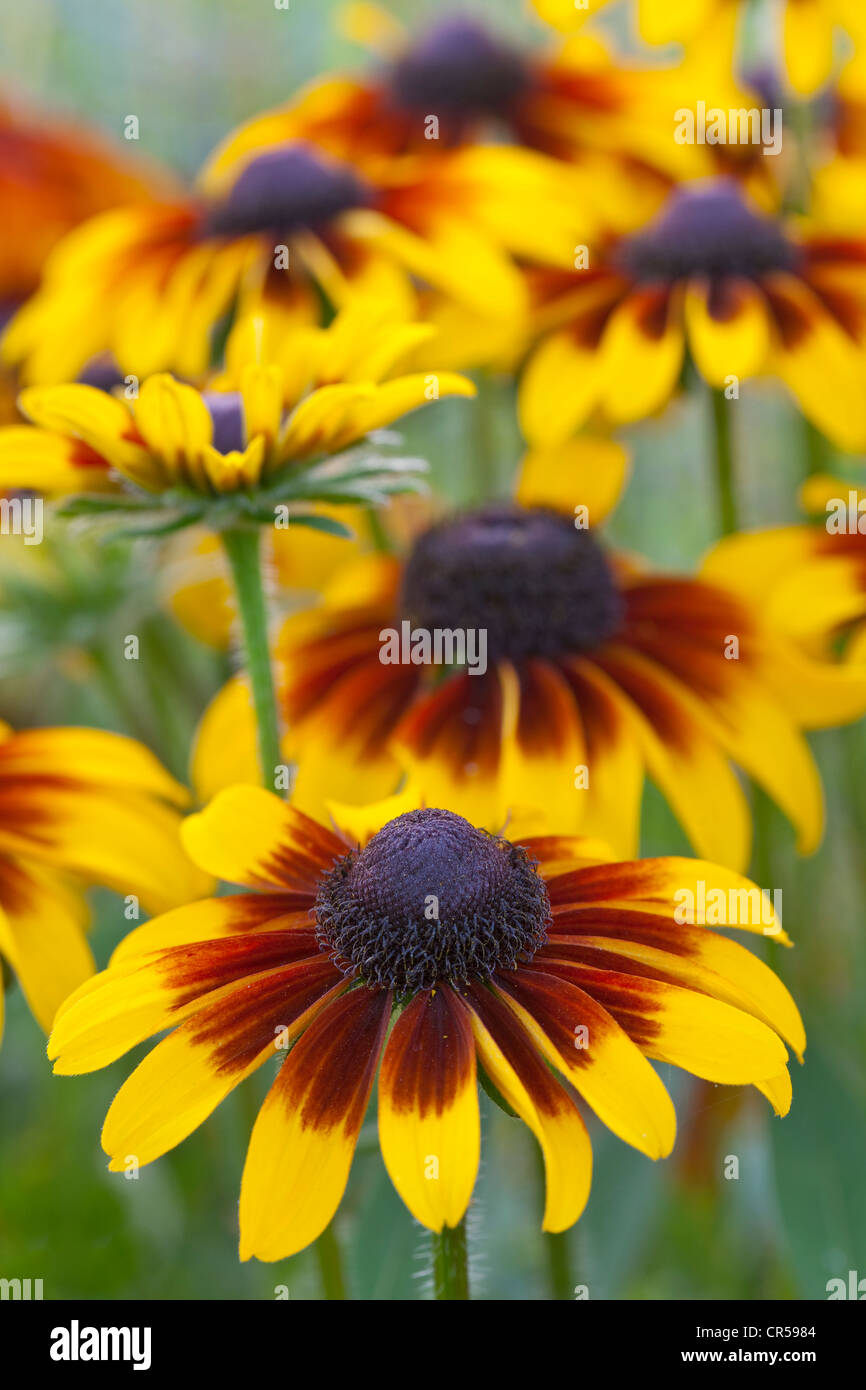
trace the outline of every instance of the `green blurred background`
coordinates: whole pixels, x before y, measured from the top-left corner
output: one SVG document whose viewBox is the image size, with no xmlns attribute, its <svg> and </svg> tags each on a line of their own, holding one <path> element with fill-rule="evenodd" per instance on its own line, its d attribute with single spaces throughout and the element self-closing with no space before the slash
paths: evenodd
<svg viewBox="0 0 866 1390">
<path fill-rule="evenodd" d="M 591 1122 L 596 1171 L 588 1210 L 567 1239 L 574 1283 L 588 1285 L 590 1299 L 825 1298 L 828 1279 L 866 1272 L 866 913 L 866 740 L 862 726 L 814 737 L 827 791 L 828 823 L 824 846 L 810 861 L 796 858 L 790 827 L 762 803 L 757 808 L 764 830 L 753 872 L 765 888 L 782 888 L 785 926 L 797 944 L 792 952 L 763 943 L 802 1007 L 809 1039 L 805 1067 L 794 1066 L 794 1105 L 786 1120 L 774 1119 L 762 1098 L 698 1084 L 663 1066 L 680 1114 L 680 1136 L 672 1159 L 654 1165 Z M 38 1028 L 12 988 L 0 1065 L 0 1277 L 43 1278 L 45 1298 L 272 1298 L 280 1285 L 294 1298 L 318 1297 L 317 1267 L 310 1251 L 276 1266 L 237 1263 L 237 1196 L 246 1138 L 269 1076 L 254 1078 L 176 1151 L 129 1180 L 107 1173 L 98 1134 L 110 1097 L 131 1068 L 129 1060 L 84 1079 L 52 1079 Z M 299 82 L 334 65 L 360 63 L 362 55 L 332 34 L 332 0 L 292 0 L 288 12 L 261 0 L 32 0 L 3 10 L 0 61 L 1 84 L 120 134 L 126 114 L 140 117 L 140 150 L 190 173 L 232 123 L 291 94 Z M 15 723 L 94 722 L 142 736 L 180 773 L 196 718 L 226 672 L 226 662 L 197 646 L 157 612 L 156 552 L 142 543 L 130 573 L 126 556 L 91 561 L 82 547 L 76 600 L 37 601 L 0 578 L 0 715 Z M 612 539 L 673 570 L 690 568 L 715 536 L 708 403 L 695 388 L 657 420 L 630 432 L 635 470 L 626 495 L 608 529 Z M 548 1296 L 537 1163 L 531 1134 L 483 1100 L 483 1164 L 470 1219 L 473 1296 L 494 1299 L 536 1299 Z M 350 1296 L 361 1299 L 415 1299 L 428 1291 L 428 1242 L 392 1190 L 375 1147 L 375 1117 L 370 1115 L 337 1223 L 349 1257 Z M 748 524 L 773 524 L 796 519 L 795 489 L 806 470 L 806 444 L 797 417 L 775 389 L 749 386 L 736 412 L 740 496 Z M 454 502 L 476 497 L 473 461 L 482 432 L 506 490 L 520 456 L 511 387 L 505 382 L 486 385 L 484 414 L 450 401 L 407 422 L 409 446 L 431 459 L 437 489 Z M 106 697 L 71 658 L 84 608 L 101 641 L 114 689 Z M 688 852 L 682 834 L 652 788 L 647 791 L 643 853 Z M 126 928 L 118 898 L 97 893 L 94 949 L 101 965 Z M 473 5 L 513 32 L 542 36 L 516 2 Z M 121 636 L 146 624 L 155 661 L 117 662 Z M 391 4 L 402 18 L 442 15 L 442 4 Z M 739 1156 L 740 1180 L 722 1178 L 724 1156 Z M 27 624 L 15 618 L 22 602 L 30 605 Z"/>
</svg>

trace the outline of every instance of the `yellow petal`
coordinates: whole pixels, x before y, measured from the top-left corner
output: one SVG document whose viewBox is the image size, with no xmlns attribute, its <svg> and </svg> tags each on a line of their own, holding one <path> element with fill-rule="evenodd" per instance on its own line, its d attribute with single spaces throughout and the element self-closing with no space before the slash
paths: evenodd
<svg viewBox="0 0 866 1390">
<path fill-rule="evenodd" d="M 510 1018 L 508 1009 L 490 992 L 474 985 L 471 989 L 472 1026 L 480 1063 L 502 1096 L 533 1132 L 541 1148 L 545 1165 L 546 1191 L 543 1230 L 555 1232 L 567 1229 L 579 1218 L 588 1200 L 592 1173 L 592 1150 L 586 1127 L 575 1104 L 562 1088 L 519 1026 Z"/>
<path fill-rule="evenodd" d="M 379 1076 L 379 1135 L 383 1160 L 396 1189 L 416 1219 L 433 1231 L 458 1225 L 467 1210 L 476 1178 L 480 1154 L 480 1124 L 473 1039 L 468 1010 L 447 985 L 416 996 L 399 1017 L 389 1037 Z"/>
<path fill-rule="evenodd" d="M 567 1077 L 607 1126 L 621 1138 L 654 1159 L 668 1155 L 673 1147 L 676 1127 L 675 1111 L 664 1085 L 636 1046 L 610 1015 L 581 990 L 532 967 L 496 977 L 497 990 L 548 1062 Z"/>
<path fill-rule="evenodd" d="M 676 388 L 682 365 L 684 350 L 681 298 L 678 293 L 647 289 L 633 291 L 614 311 L 606 327 L 601 344 L 602 406 L 613 423 L 636 421 L 650 415 L 666 404 Z"/>
<path fill-rule="evenodd" d="M 390 994 L 359 988 L 335 1000 L 314 1021 L 289 1054 L 260 1111 L 253 1130 L 242 1178 L 240 1202 L 240 1257 L 272 1261 L 290 1256 L 316 1239 L 330 1222 L 344 1192 L 358 1135 L 373 1084 L 390 1010 Z"/>
<path fill-rule="evenodd" d="M 582 436 L 554 447 L 529 449 L 522 462 L 515 497 L 524 507 L 548 507 L 574 516 L 578 507 L 585 507 L 590 525 L 599 525 L 616 506 L 624 490 L 630 469 L 630 460 L 625 448 L 613 440 L 591 436 Z"/>
<path fill-rule="evenodd" d="M 712 387 L 723 388 L 731 375 L 744 380 L 760 371 L 764 364 L 769 346 L 769 326 L 766 306 L 762 296 L 751 281 L 729 279 L 724 282 L 723 288 L 714 292 L 709 284 L 698 282 L 688 285 L 684 309 L 689 345 L 697 368 Z"/>
<path fill-rule="evenodd" d="M 530 357 L 521 377 L 518 404 L 521 429 L 529 444 L 546 453 L 563 444 L 588 417 L 598 400 L 602 387 L 600 355 L 597 346 L 581 343 L 571 330 L 566 329 L 551 334 L 541 342 Z"/>
</svg>

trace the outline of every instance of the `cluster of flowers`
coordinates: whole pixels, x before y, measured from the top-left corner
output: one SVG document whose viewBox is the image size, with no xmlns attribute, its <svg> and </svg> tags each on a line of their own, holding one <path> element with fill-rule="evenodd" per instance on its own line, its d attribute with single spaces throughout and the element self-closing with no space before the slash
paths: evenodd
<svg viewBox="0 0 866 1390">
<path fill-rule="evenodd" d="M 272 1060 L 281 1064 L 253 1131 L 240 1194 L 241 1256 L 275 1260 L 302 1249 L 325 1230 L 339 1204 L 377 1072 L 381 1154 L 409 1211 L 435 1233 L 460 1224 L 472 1195 L 480 1153 L 478 1079 L 536 1134 L 547 1169 L 546 1230 L 565 1230 L 589 1197 L 592 1153 L 578 1098 L 620 1137 L 655 1159 L 672 1150 L 674 1107 L 650 1060 L 668 1062 L 714 1082 L 755 1085 L 783 1115 L 792 1100 L 786 1044 L 800 1057 L 806 1037 L 791 995 L 758 956 L 676 909 L 687 889 L 748 890 L 751 778 L 795 825 L 800 852 L 814 851 L 823 834 L 823 789 L 803 731 L 850 722 L 866 712 L 866 538 L 801 524 L 748 533 L 736 530 L 731 474 L 721 471 L 726 529 L 694 578 L 661 573 L 604 541 L 601 527 L 627 483 L 627 453 L 611 432 L 660 412 L 684 389 L 711 392 L 721 460 L 739 390 L 774 377 L 817 436 L 848 452 L 866 451 L 866 221 L 857 205 L 866 157 L 866 84 L 856 52 L 823 105 L 837 24 L 858 41 L 859 6 L 808 0 L 786 5 L 785 69 L 730 75 L 738 3 L 640 6 L 645 37 L 686 43 L 684 62 L 625 61 L 569 0 L 536 0 L 549 29 L 530 47 L 460 17 L 413 38 L 373 5 L 350 5 L 346 24 L 379 55 L 365 76 L 330 76 L 229 134 L 189 189 L 161 173 L 133 174 L 85 137 L 0 116 L 0 183 L 14 212 L 0 255 L 3 304 L 0 488 L 47 498 L 54 526 L 65 513 L 146 536 L 184 564 L 168 602 L 195 638 L 225 648 L 239 624 L 245 664 L 204 712 L 190 760 L 197 813 L 180 822 L 189 796 L 138 743 L 93 729 L 4 730 L 0 744 L 0 949 L 46 1030 L 57 1073 L 91 1071 L 169 1029 L 116 1095 L 101 1136 L 113 1168 L 153 1160 L 186 1137 L 238 1083 Z M 416 407 L 476 392 L 465 372 L 513 377 L 526 452 L 512 491 L 454 515 L 430 498 L 392 499 L 424 487 L 421 464 L 400 457 L 387 427 Z M 788 105 L 814 118 L 790 124 L 776 159 L 754 146 L 675 140 L 675 112 L 701 99 L 719 110 Z M 381 633 L 407 622 L 425 631 L 484 631 L 484 672 L 381 661 Z M 82 882 L 103 882 L 160 915 L 131 931 L 99 974 L 85 945 Z M 660 788 L 698 857 L 636 860 L 645 778 Z M 804 495 L 814 508 L 840 484 L 816 474 Z M 295 770 L 290 804 L 275 789 L 289 764 Z M 268 628 L 267 601 L 289 599 L 279 621 Z M 245 891 L 213 897 L 213 877 Z"/>
</svg>

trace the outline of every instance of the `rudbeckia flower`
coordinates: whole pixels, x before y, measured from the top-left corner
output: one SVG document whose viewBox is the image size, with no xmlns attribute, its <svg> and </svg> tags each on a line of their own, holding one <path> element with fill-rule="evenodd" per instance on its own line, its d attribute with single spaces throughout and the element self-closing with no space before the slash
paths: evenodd
<svg viewBox="0 0 866 1390">
<path fill-rule="evenodd" d="M 796 92 L 805 95 L 813 93 L 829 79 L 834 69 L 834 39 L 839 32 L 861 45 L 866 37 L 866 18 L 860 0 L 786 0 L 779 10 L 783 17 L 781 38 L 789 81 Z M 669 0 L 637 0 L 637 17 L 641 36 L 649 43 L 666 44 L 677 42 L 688 45 L 697 38 L 721 44 L 722 52 L 730 59 L 733 39 L 747 6 L 741 0 L 689 0 L 685 3 L 671 4 Z M 610 0 L 589 0 L 589 4 L 576 6 L 573 0 L 532 0 L 541 17 L 557 27 L 567 31 L 575 28 L 589 16 L 605 6 Z"/>
<path fill-rule="evenodd" d="M 338 17 L 345 32 L 379 58 L 371 70 L 359 77 L 327 77 L 313 84 L 286 112 L 311 140 L 347 160 L 383 159 L 417 154 L 433 167 L 443 150 L 461 144 L 502 139 L 573 163 L 592 178 L 580 184 L 581 191 L 603 214 L 606 222 L 631 225 L 654 209 L 674 178 L 708 172 L 706 149 L 678 147 L 671 139 L 672 84 L 676 71 L 641 67 L 610 50 L 599 38 L 577 37 L 552 47 L 526 44 L 477 17 L 458 12 L 446 14 L 415 35 L 375 5 L 344 5 Z M 276 112 L 251 126 L 254 136 L 280 130 Z M 430 140 L 431 113 L 437 121 L 437 140 Z"/>
<path fill-rule="evenodd" d="M 199 519 L 208 499 L 244 495 L 274 523 L 273 496 L 268 492 L 321 457 L 341 454 L 412 409 L 444 396 L 475 394 L 468 379 L 448 373 L 397 374 L 399 359 L 429 330 L 384 321 L 382 312 L 351 305 L 325 330 L 295 330 L 281 347 L 276 361 L 257 360 L 255 342 L 240 365 L 232 348 L 227 362 L 238 388 L 201 391 L 162 372 L 144 381 L 136 398 L 126 400 L 86 384 L 28 388 L 20 396 L 21 411 L 36 425 L 0 429 L 0 486 L 27 488 L 51 494 L 108 494 L 105 509 L 112 508 L 111 494 L 122 495 L 117 507 L 147 509 L 149 496 L 166 494 L 187 524 Z M 351 497 L 356 478 L 329 476 L 318 490 L 311 485 L 307 495 L 314 500 L 332 485 Z M 254 335 L 259 319 L 243 319 L 238 325 L 239 336 Z"/>
<path fill-rule="evenodd" d="M 0 724 L 0 953 L 18 979 L 29 1006 L 47 1032 L 60 1002 L 96 968 L 85 937 L 88 914 L 83 888 L 91 883 L 106 886 L 127 897 L 134 895 L 146 911 L 158 914 L 207 892 L 212 880 L 188 860 L 180 842 L 181 809 L 189 803 L 188 794 L 143 746 L 123 736 L 87 728 L 39 728 L 17 732 Z"/>
<path fill-rule="evenodd" d="M 551 483 L 553 461 L 546 460 L 547 484 L 527 473 L 521 485 L 531 506 L 498 503 L 441 520 L 418 536 L 405 559 L 378 555 L 353 560 L 337 572 L 317 607 L 286 618 L 274 641 L 278 694 L 285 722 L 284 756 L 298 762 L 294 804 L 321 816 L 329 797 L 358 804 L 394 793 L 404 773 L 420 801 L 448 806 L 480 824 L 503 824 L 516 806 L 540 808 L 554 828 L 598 834 L 625 858 L 636 853 L 645 774 L 660 788 L 699 854 L 739 869 L 749 861 L 750 811 L 734 763 L 762 786 L 797 827 L 800 849 L 809 853 L 820 840 L 823 818 L 820 778 L 801 730 L 854 719 L 866 711 L 866 679 L 855 670 L 811 660 L 785 642 L 764 619 L 754 593 L 742 595 L 716 574 L 712 580 L 654 573 L 607 549 L 596 528 L 580 529 L 570 509 L 577 497 L 597 520 L 605 509 L 600 487 L 570 475 L 561 456 L 559 497 Z M 199 730 L 192 777 L 203 799 L 239 775 L 238 751 L 255 746 L 248 690 L 239 676 L 214 700 Z M 242 780 L 259 779 L 254 762 Z"/>
<path fill-rule="evenodd" d="M 48 1049 L 57 1073 L 76 1074 L 105 1066 L 153 1034 L 172 1028 L 124 1083 L 107 1115 L 101 1138 L 113 1171 L 154 1160 L 194 1131 L 233 1088 L 261 1066 L 283 1059 L 253 1128 L 240 1189 L 240 1257 L 278 1260 L 304 1248 L 326 1228 L 340 1203 L 378 1069 L 379 1138 L 384 1161 L 399 1194 L 417 1220 L 436 1232 L 459 1224 L 471 1199 L 480 1156 L 479 1075 L 530 1128 L 541 1146 L 548 1176 L 544 1228 L 563 1231 L 578 1219 L 590 1192 L 591 1144 L 576 1097 L 619 1137 L 654 1159 L 671 1152 L 676 1118 L 667 1091 L 648 1059 L 676 1065 L 715 1082 L 756 1085 L 782 1115 L 791 1103 L 785 1039 L 798 1055 L 806 1043 L 797 1009 L 782 983 L 755 955 L 703 925 L 702 902 L 760 899 L 748 882 L 710 864 L 676 858 L 614 864 L 597 844 L 563 837 L 526 838 L 486 833 L 447 809 L 406 810 L 358 839 L 324 828 L 262 789 L 235 786 L 184 825 L 186 848 L 202 867 L 252 891 L 191 904 L 136 930 L 118 948 L 107 970 L 72 994 L 58 1016 Z M 776 919 L 762 929 L 748 913 L 736 910 L 720 919 L 785 940 Z"/>
<path fill-rule="evenodd" d="M 215 333 L 237 303 L 256 302 L 271 286 L 281 285 L 291 301 L 296 323 L 319 322 L 323 297 L 336 309 L 357 295 L 410 317 L 417 303 L 415 281 L 427 283 L 501 322 L 525 313 L 525 287 L 511 253 L 565 265 L 585 216 L 570 199 L 561 164 L 518 148 L 461 146 L 421 159 L 342 158 L 307 137 L 304 106 L 260 118 L 230 136 L 204 169 L 194 194 L 141 207 L 125 207 L 89 221 L 58 246 L 47 263 L 41 290 L 14 318 L 3 339 L 4 360 L 20 366 L 22 381 L 43 384 L 74 380 L 90 359 L 109 351 L 123 371 L 143 377 L 164 369 L 198 382 L 211 364 Z"/>
<path fill-rule="evenodd" d="M 520 387 L 520 419 L 528 440 L 549 445 L 564 439 L 597 409 L 613 424 L 639 420 L 663 407 L 677 388 L 687 347 L 698 370 L 712 387 L 723 388 L 730 377 L 776 376 L 791 390 L 804 414 L 831 439 L 851 450 L 866 446 L 866 240 L 791 228 L 752 209 L 733 180 L 713 180 L 677 188 L 660 214 L 641 231 L 617 239 L 589 259 L 588 268 L 562 275 L 538 271 L 535 297 L 538 324 L 549 330 L 530 357 Z"/>
</svg>

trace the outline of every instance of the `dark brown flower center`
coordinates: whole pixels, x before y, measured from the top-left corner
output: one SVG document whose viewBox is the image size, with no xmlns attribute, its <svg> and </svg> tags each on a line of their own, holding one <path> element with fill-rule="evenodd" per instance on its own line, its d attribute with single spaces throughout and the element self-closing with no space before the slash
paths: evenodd
<svg viewBox="0 0 866 1390">
<path fill-rule="evenodd" d="M 472 979 L 486 979 L 496 969 L 510 969 L 532 957 L 546 939 L 551 911 L 546 887 L 528 853 L 504 839 L 478 830 L 463 818 L 445 810 L 424 809 L 407 812 L 385 825 L 360 852 L 348 853 L 321 882 L 316 904 L 319 943 L 345 972 L 355 974 L 368 985 L 392 988 L 402 995 L 433 987 L 438 982 L 464 983 Z"/>
<path fill-rule="evenodd" d="M 795 271 L 800 255 L 777 222 L 756 212 L 746 202 L 733 180 L 722 179 L 676 189 L 660 213 L 645 230 L 622 239 L 613 257 L 617 267 L 640 281 L 673 281 L 701 274 L 715 280 L 733 275 L 755 279 L 774 270 Z"/>
<path fill-rule="evenodd" d="M 397 105 L 424 115 L 440 115 L 450 119 L 503 115 L 524 92 L 531 81 L 530 68 L 517 48 L 502 42 L 478 23 L 466 17 L 453 16 L 444 19 L 418 40 L 392 67 L 390 77 L 391 95 Z"/>
<path fill-rule="evenodd" d="M 206 220 L 206 230 L 213 235 L 241 235 L 262 230 L 280 234 L 303 228 L 319 228 L 343 211 L 368 205 L 372 200 L 371 192 L 349 167 L 301 142 L 289 142 L 264 151 L 246 165 L 224 198 L 210 207 Z"/>
<path fill-rule="evenodd" d="M 400 599 L 400 614 L 417 629 L 486 632 L 487 661 L 516 660 L 532 656 L 554 657 L 597 647 L 617 630 L 622 616 L 622 603 L 616 582 L 601 547 L 589 530 L 577 528 L 570 517 L 544 509 L 525 509 L 509 504 L 494 504 L 437 524 L 419 538 L 406 564 Z"/>
</svg>

